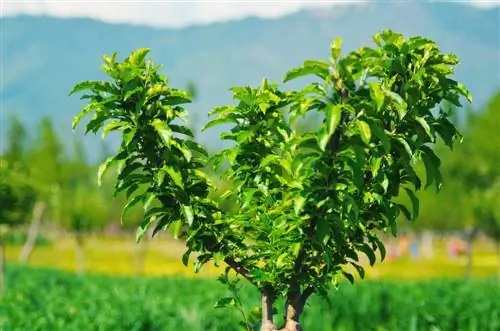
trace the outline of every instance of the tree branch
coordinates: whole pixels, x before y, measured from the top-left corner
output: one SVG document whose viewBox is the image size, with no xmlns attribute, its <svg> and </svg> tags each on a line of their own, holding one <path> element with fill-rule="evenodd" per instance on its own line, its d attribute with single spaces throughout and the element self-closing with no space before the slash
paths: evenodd
<svg viewBox="0 0 500 331">
<path fill-rule="evenodd" d="M 233 259 L 232 257 L 225 257 L 224 262 L 229 266 L 236 272 L 253 284 L 256 285 L 252 278 L 250 274 L 250 271 L 243 266 L 238 262 Z"/>
<path fill-rule="evenodd" d="M 304 305 L 308 299 L 315 291 L 316 290 L 314 286 L 310 285 L 303 291 L 303 293 L 301 295 L 301 300 Z"/>
</svg>

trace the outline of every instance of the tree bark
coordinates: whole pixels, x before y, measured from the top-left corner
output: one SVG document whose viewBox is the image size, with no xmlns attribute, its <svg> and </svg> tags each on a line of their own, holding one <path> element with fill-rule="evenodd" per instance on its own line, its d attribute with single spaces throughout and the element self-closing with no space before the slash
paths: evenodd
<svg viewBox="0 0 500 331">
<path fill-rule="evenodd" d="M 287 299 L 285 316 L 284 325 L 279 331 L 302 331 L 299 320 L 304 307 L 305 301 L 301 295 L 297 292 L 294 291 L 289 294 Z"/>
<path fill-rule="evenodd" d="M 37 202 L 34 207 L 33 212 L 33 217 L 27 234 L 27 238 L 19 257 L 19 263 L 26 263 L 28 262 L 34 248 L 38 234 L 40 226 L 41 220 L 45 207 L 45 203 L 41 202 Z"/>
<path fill-rule="evenodd" d="M 0 299 L 2 299 L 4 295 L 5 285 L 5 249 L 1 230 L 0 228 Z"/>
<path fill-rule="evenodd" d="M 85 271 L 85 262 L 84 247 L 84 243 L 83 234 L 81 233 L 77 233 L 75 237 L 76 243 L 75 251 L 76 255 L 76 269 L 78 274 L 83 274 Z"/>
<path fill-rule="evenodd" d="M 272 309 L 273 300 L 271 290 L 266 288 L 261 291 L 262 318 L 261 331 L 276 331 L 273 320 L 273 307 Z"/>
</svg>

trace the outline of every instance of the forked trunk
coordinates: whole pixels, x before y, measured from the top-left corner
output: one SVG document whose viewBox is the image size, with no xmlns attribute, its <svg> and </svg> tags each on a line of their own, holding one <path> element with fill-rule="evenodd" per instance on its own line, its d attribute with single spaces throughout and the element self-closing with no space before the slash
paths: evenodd
<svg viewBox="0 0 500 331">
<path fill-rule="evenodd" d="M 42 216 L 46 205 L 42 202 L 37 202 L 34 207 L 33 212 L 33 217 L 27 234 L 27 238 L 19 257 L 19 263 L 27 263 L 31 255 L 35 245 L 39 230 Z"/>
<path fill-rule="evenodd" d="M 299 294 L 297 295 L 289 295 L 287 299 L 286 309 L 284 323 L 283 327 L 279 329 L 274 325 L 273 318 L 273 312 L 272 307 L 273 299 L 271 294 L 269 291 L 263 290 L 261 294 L 262 296 L 262 322 L 260 331 L 302 331 L 302 327 L 300 325 L 299 320 L 304 307 L 305 301 L 304 297 Z"/>
<path fill-rule="evenodd" d="M 83 234 L 81 233 L 77 233 L 75 238 L 76 242 L 75 252 L 76 256 L 76 269 L 78 274 L 83 274 L 85 271 L 85 264 L 84 245 L 84 241 Z"/>
<path fill-rule="evenodd" d="M 287 303 L 286 314 L 283 328 L 280 329 L 280 331 L 302 331 L 302 327 L 300 325 L 299 321 L 304 305 L 304 303 L 300 296 L 293 297 L 288 299 Z"/>
<path fill-rule="evenodd" d="M 2 299 L 4 294 L 5 284 L 5 254 L 5 250 L 1 229 L 0 230 L 0 299 Z"/>
</svg>

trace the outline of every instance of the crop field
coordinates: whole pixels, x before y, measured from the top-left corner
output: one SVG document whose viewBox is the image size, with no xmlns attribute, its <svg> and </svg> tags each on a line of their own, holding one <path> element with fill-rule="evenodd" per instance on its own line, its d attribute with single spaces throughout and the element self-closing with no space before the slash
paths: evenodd
<svg viewBox="0 0 500 331">
<path fill-rule="evenodd" d="M 166 276 L 211 277 L 219 275 L 223 270 L 208 264 L 201 269 L 200 274 L 194 274 L 192 266 L 185 268 L 181 261 L 181 257 L 185 250 L 183 243 L 166 237 L 156 238 L 148 241 L 146 245 L 136 244 L 133 238 L 91 238 L 86 241 L 85 250 L 85 269 L 89 272 L 110 275 L 130 276 L 134 275 L 157 276 Z M 367 279 L 388 279 L 411 280 L 445 277 L 462 277 L 465 272 L 465 257 L 451 258 L 447 256 L 445 240 L 435 240 L 433 256 L 426 258 L 413 259 L 407 255 L 395 260 L 388 259 L 382 263 L 378 263 L 373 267 L 366 266 Z M 70 271 L 77 270 L 75 259 L 75 242 L 70 238 L 59 238 L 48 243 L 36 247 L 30 260 L 30 266 L 55 268 Z M 494 247 L 491 243 L 478 241 L 475 246 L 473 260 L 473 277 L 480 277 L 496 276 L 498 268 L 498 259 Z M 6 250 L 7 260 L 13 262 L 17 261 L 22 245 L 9 245 Z"/>
<path fill-rule="evenodd" d="M 225 288 L 214 280 L 179 277 L 151 278 L 116 277 L 92 275 L 80 276 L 62 271 L 40 268 L 33 268 L 8 265 L 7 272 L 8 289 L 5 298 L 0 304 L 0 331 L 27 330 L 63 330 L 67 331 L 106 330 L 191 330 L 195 331 L 206 330 L 243 330 L 239 325 L 240 317 L 234 310 L 212 308 L 216 300 L 229 294 Z M 353 286 L 342 282 L 338 291 L 332 291 L 329 296 L 330 304 L 316 297 L 312 299 L 303 316 L 305 330 L 476 330 L 495 331 L 500 329 L 500 285 L 495 279 L 477 279 L 472 281 L 447 279 L 414 282 L 366 281 Z M 248 287 L 244 287 L 240 293 L 248 310 L 258 303 L 258 294 Z"/>
</svg>

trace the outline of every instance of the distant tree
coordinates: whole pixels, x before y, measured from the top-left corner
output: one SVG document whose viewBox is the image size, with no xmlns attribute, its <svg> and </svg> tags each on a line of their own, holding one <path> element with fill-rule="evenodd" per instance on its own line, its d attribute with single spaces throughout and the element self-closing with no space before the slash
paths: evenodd
<svg viewBox="0 0 500 331">
<path fill-rule="evenodd" d="M 498 198 L 500 192 L 498 188 L 500 184 L 500 137 L 498 133 L 500 126 L 500 91 L 491 100 L 483 112 L 471 113 L 468 119 L 468 126 L 464 134 L 464 141 L 449 158 L 445 159 L 444 168 L 450 177 L 464 188 L 454 193 L 462 204 L 459 208 L 463 211 L 464 218 L 463 222 L 468 230 L 468 252 L 467 275 L 470 276 L 472 271 L 472 247 L 474 236 L 478 231 L 484 232 L 499 244 L 500 222 L 497 209 L 500 202 Z"/>
<path fill-rule="evenodd" d="M 16 173 L 18 177 L 24 178 L 26 182 L 30 182 L 29 178 L 31 178 L 30 167 L 28 157 L 29 137 L 23 124 L 17 117 L 13 116 L 9 118 L 7 129 L 6 149 L 3 155 L 5 165 L 9 171 Z M 33 207 L 31 220 L 26 241 L 24 245 L 19 258 L 21 262 L 26 262 L 29 258 L 34 246 L 38 232 L 42 215 L 46 205 L 41 201 L 37 201 Z M 31 183 L 32 188 L 38 191 L 37 196 L 40 197 L 39 187 L 37 187 Z"/>
<path fill-rule="evenodd" d="M 8 168 L 5 159 L 0 159 L 0 247 L 0 297 L 2 297 L 4 292 L 5 246 L 4 248 L 3 236 L 9 228 L 18 226 L 28 221 L 29 214 L 36 200 L 36 192 L 23 175 L 16 172 Z"/>
<path fill-rule="evenodd" d="M 419 207 L 415 192 L 423 185 L 414 168 L 416 160 L 423 159 L 426 172 L 426 186 L 441 186 L 440 160 L 432 148 L 440 139 L 450 147 L 459 135 L 446 110 L 435 114 L 431 110 L 445 99 L 456 103 L 462 95 L 471 98 L 464 85 L 449 78 L 458 60 L 454 55 L 441 53 L 433 41 L 418 36 L 405 41 L 402 35 L 387 30 L 373 36 L 376 48 L 365 47 L 340 57 L 340 38 L 331 43 L 329 61 L 309 60 L 286 74 L 285 81 L 308 75 L 314 75 L 316 80 L 302 90 L 285 92 L 264 79 L 259 87 L 235 87 L 231 89 L 236 105 L 217 107 L 210 113 L 219 117 L 206 124 L 205 129 L 223 123 L 232 125 L 231 131 L 222 133 L 221 138 L 232 141 L 234 145 L 209 159 L 215 166 L 225 161 L 229 164 L 222 174 L 235 185 L 222 196 L 235 199 L 238 208 L 233 211 L 224 210 L 208 196 L 212 184 L 203 170 L 207 164 L 207 151 L 191 139 L 194 133 L 180 121 L 188 114 L 182 106 L 190 101 L 188 93 L 168 86 L 168 81 L 146 57 L 150 49 L 138 49 L 122 62 L 116 62 L 117 53 L 104 57 L 103 70 L 113 81 L 85 81 L 77 84 L 70 94 L 87 90 L 89 103 L 75 119 L 74 126 L 87 114 L 95 114 L 87 125 L 87 132 L 120 130 L 123 141 L 117 154 L 109 157 L 100 167 L 100 176 L 112 164 L 119 164 L 116 189 L 130 196 L 123 212 L 140 203 L 144 204 L 145 217 L 137 232 L 138 240 L 152 226 L 154 233 L 166 229 L 186 240 L 187 250 L 182 259 L 186 266 L 191 253 L 196 252 L 195 271 L 210 260 L 228 267 L 220 279 L 233 292 L 233 296 L 221 299 L 217 307 L 235 307 L 242 312 L 247 330 L 252 328 L 250 319 L 241 305 L 235 279 L 227 276 L 232 271 L 254 285 L 261 293 L 261 331 L 278 330 L 273 319 L 273 305 L 278 297 L 287 301 L 282 331 L 297 331 L 302 329 L 299 321 L 308 298 L 315 293 L 327 298 L 327 291 L 341 275 L 354 282 L 349 266 L 364 277 L 364 269 L 359 260 L 359 253 L 367 255 L 371 264 L 375 263 L 377 250 L 384 258 L 385 250 L 378 237 L 379 231 L 391 231 L 396 235 L 398 214 L 403 214 L 409 219 L 417 218 Z M 324 119 L 318 129 L 299 134 L 293 128 L 293 122 L 313 111 L 321 113 Z M 411 208 L 396 200 L 402 191 L 409 195 Z"/>
<path fill-rule="evenodd" d="M 91 232 L 103 230 L 109 222 L 109 213 L 107 205 L 102 192 L 99 189 L 95 182 L 94 169 L 88 163 L 81 140 L 75 138 L 74 145 L 74 156 L 70 159 L 63 163 L 63 180 L 60 195 L 63 199 L 61 203 L 61 213 L 59 223 L 63 228 L 70 231 L 75 240 L 75 252 L 76 270 L 80 273 L 85 272 L 85 256 L 84 251 L 86 238 Z"/>
</svg>

